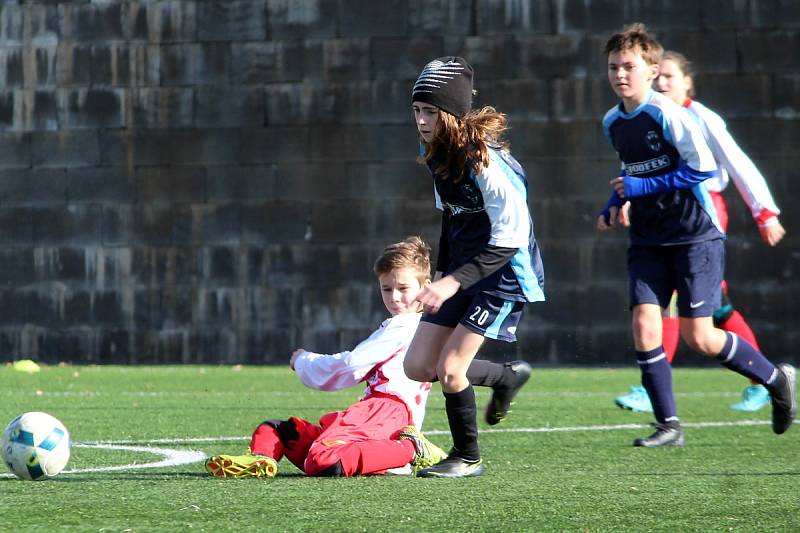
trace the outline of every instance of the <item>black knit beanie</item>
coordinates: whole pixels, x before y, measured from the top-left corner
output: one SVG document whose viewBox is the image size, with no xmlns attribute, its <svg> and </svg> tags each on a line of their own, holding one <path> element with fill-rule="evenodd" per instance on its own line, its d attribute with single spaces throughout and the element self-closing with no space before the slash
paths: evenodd
<svg viewBox="0 0 800 533">
<path fill-rule="evenodd" d="M 473 89 L 473 69 L 464 58 L 453 56 L 448 56 L 435 59 L 425 66 L 415 84 L 412 91 L 412 102 L 416 101 L 431 104 L 461 119 L 471 109 Z"/>
</svg>

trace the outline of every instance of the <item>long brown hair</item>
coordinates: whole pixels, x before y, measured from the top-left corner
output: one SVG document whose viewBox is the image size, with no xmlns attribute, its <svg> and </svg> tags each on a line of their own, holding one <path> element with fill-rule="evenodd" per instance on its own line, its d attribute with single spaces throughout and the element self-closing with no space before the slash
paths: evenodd
<svg viewBox="0 0 800 533">
<path fill-rule="evenodd" d="M 508 128 L 506 114 L 497 111 L 494 107 L 487 106 L 477 110 L 472 110 L 460 119 L 449 113 L 440 110 L 435 138 L 429 143 L 425 143 L 425 151 L 419 160 L 423 165 L 435 158 L 437 165 L 433 172 L 445 178 L 452 175 L 457 184 L 470 170 L 478 173 L 490 163 L 489 145 L 502 149 L 508 149 L 508 144 L 503 138 L 503 134 Z"/>
</svg>

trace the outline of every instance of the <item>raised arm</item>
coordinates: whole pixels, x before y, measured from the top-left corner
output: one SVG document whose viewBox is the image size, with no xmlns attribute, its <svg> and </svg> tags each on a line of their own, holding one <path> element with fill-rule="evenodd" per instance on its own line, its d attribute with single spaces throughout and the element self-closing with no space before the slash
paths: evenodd
<svg viewBox="0 0 800 533">
<path fill-rule="evenodd" d="M 353 386 L 364 380 L 376 365 L 383 363 L 401 351 L 409 342 L 415 328 L 410 331 L 400 321 L 393 323 L 395 319 L 388 321 L 352 350 L 333 354 L 322 354 L 303 350 L 293 358 L 293 367 L 302 383 L 308 387 L 320 390 L 329 391 L 339 390 Z"/>
</svg>

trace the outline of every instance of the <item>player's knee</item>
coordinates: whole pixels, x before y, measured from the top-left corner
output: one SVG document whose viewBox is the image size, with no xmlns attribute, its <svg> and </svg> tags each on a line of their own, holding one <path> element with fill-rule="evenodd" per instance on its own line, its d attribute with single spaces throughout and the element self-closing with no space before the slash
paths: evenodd
<svg viewBox="0 0 800 533">
<path fill-rule="evenodd" d="M 311 476 L 318 477 L 341 477 L 345 475 L 341 461 L 337 461 L 333 464 L 325 465 L 311 465 L 313 471 L 306 470 L 306 473 Z"/>
<path fill-rule="evenodd" d="M 713 350 L 713 340 L 709 332 L 701 329 L 694 329 L 682 332 L 682 337 L 690 349 L 703 355 L 710 356 L 714 356 L 718 354 Z"/>
<path fill-rule="evenodd" d="M 431 381 L 435 376 L 435 372 L 433 369 L 429 368 L 425 364 L 406 358 L 403 366 L 406 376 L 410 379 L 422 382 Z"/>
<path fill-rule="evenodd" d="M 457 365 L 444 363 L 437 366 L 436 370 L 436 374 L 440 382 L 442 387 L 445 391 L 458 390 L 462 389 L 465 381 L 467 381 L 466 374 L 466 368 L 463 368 Z"/>
<path fill-rule="evenodd" d="M 633 324 L 633 332 L 634 338 L 639 345 L 648 346 L 657 345 L 661 343 L 660 317 L 656 320 L 641 316 L 634 319 Z"/>
</svg>

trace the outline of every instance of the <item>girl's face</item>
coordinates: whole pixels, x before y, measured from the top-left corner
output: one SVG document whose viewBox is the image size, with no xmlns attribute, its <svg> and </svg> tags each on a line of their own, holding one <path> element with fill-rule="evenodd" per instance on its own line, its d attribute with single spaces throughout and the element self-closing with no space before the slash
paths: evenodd
<svg viewBox="0 0 800 533">
<path fill-rule="evenodd" d="M 692 78 L 683 73 L 676 62 L 672 60 L 663 60 L 660 64 L 660 72 L 656 82 L 656 89 L 681 106 L 686 99 L 692 87 Z"/>
<path fill-rule="evenodd" d="M 650 90 L 652 82 L 658 74 L 658 65 L 650 65 L 644 60 L 640 49 L 631 49 L 614 51 L 608 55 L 608 78 L 614 92 L 622 99 L 627 111 L 631 111 L 644 101 Z"/>
<path fill-rule="evenodd" d="M 438 108 L 431 104 L 415 101 L 412 105 L 414 113 L 416 125 L 419 133 L 425 143 L 430 143 L 435 138 L 436 130 L 438 125 L 440 112 Z"/>
<path fill-rule="evenodd" d="M 413 313 L 421 311 L 421 304 L 414 300 L 422 288 L 430 283 L 427 279 L 424 284 L 420 284 L 418 271 L 408 267 L 403 268 L 396 268 L 387 273 L 380 275 L 378 279 L 383 302 L 389 312 L 394 316 L 400 314 Z"/>
</svg>

